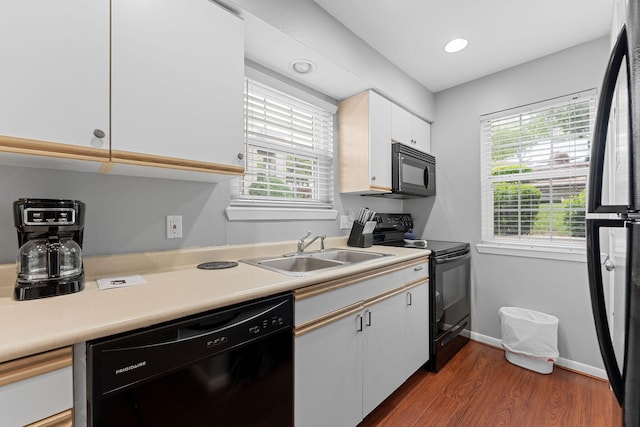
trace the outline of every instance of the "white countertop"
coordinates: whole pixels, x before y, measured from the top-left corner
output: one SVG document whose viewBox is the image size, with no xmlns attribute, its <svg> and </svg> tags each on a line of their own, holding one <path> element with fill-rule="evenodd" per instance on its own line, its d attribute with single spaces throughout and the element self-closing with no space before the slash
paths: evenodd
<svg viewBox="0 0 640 427">
<path fill-rule="evenodd" d="M 300 277 L 290 276 L 242 263 L 233 268 L 220 270 L 201 270 L 195 265 L 209 261 L 235 261 L 239 259 L 283 254 L 293 251 L 296 241 L 278 243 L 199 248 L 161 252 L 154 252 L 84 258 L 85 288 L 80 293 L 26 301 L 16 301 L 13 297 L 16 274 L 15 264 L 0 264 L 0 362 L 142 327 L 269 295 L 275 294 L 428 255 L 429 250 L 375 246 L 359 250 L 388 253 L 395 255 Z M 124 288 L 99 290 L 95 279 L 140 273 L 148 283 Z M 327 238 L 326 248 L 346 247 L 346 237 Z"/>
</svg>

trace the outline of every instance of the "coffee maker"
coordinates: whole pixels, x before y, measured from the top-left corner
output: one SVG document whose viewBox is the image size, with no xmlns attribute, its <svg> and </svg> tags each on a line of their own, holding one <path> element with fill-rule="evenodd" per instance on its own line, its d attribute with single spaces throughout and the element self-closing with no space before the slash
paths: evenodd
<svg viewBox="0 0 640 427">
<path fill-rule="evenodd" d="M 14 223 L 17 229 L 19 248 L 17 259 L 17 276 L 15 294 L 16 300 L 26 300 L 68 294 L 80 291 L 84 288 L 84 278 L 82 254 L 82 246 L 85 204 L 76 200 L 48 199 L 32 199 L 22 198 L 13 203 Z"/>
</svg>

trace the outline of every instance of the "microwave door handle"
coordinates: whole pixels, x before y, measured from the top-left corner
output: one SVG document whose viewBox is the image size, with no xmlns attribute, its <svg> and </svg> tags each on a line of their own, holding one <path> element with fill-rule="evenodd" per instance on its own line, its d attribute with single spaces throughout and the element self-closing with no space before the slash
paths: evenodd
<svg viewBox="0 0 640 427">
<path fill-rule="evenodd" d="M 397 157 L 397 163 L 396 161 L 397 167 L 398 182 L 397 189 L 398 191 L 402 191 L 403 175 L 403 164 L 404 158 L 402 154 L 398 152 Z"/>
<path fill-rule="evenodd" d="M 602 194 L 603 176 L 609 118 L 618 75 L 623 60 L 627 53 L 628 46 L 626 28 L 623 26 L 608 62 L 598 102 L 593 137 L 593 143 L 591 153 L 591 164 L 589 170 L 588 184 L 587 211 L 593 213 L 615 213 L 627 210 L 627 206 L 602 206 Z M 629 65 L 627 60 L 627 76 L 629 76 Z"/>
<path fill-rule="evenodd" d="M 429 187 L 429 175 L 430 171 L 429 166 L 425 166 L 424 168 L 423 175 L 424 187 L 428 189 Z"/>
</svg>

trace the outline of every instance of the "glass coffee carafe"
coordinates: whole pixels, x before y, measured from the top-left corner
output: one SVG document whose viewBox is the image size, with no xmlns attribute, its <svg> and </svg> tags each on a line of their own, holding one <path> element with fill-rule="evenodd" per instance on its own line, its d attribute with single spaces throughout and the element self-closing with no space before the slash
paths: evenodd
<svg viewBox="0 0 640 427">
<path fill-rule="evenodd" d="M 82 273 L 82 251 L 79 245 L 72 238 L 61 239 L 57 236 L 50 236 L 45 239 L 30 240 L 19 249 L 17 263 L 18 280 L 22 282 L 34 282 L 67 278 L 78 276 Z"/>
</svg>

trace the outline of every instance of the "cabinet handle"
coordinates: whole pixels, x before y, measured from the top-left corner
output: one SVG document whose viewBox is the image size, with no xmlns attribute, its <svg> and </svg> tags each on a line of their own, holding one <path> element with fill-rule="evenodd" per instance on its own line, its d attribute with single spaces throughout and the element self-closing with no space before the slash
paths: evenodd
<svg viewBox="0 0 640 427">
<path fill-rule="evenodd" d="M 408 306 L 412 306 L 412 296 L 411 292 L 407 292 L 407 304 Z"/>
<path fill-rule="evenodd" d="M 372 176 L 371 179 L 373 181 L 377 180 L 376 179 L 376 176 Z"/>
<path fill-rule="evenodd" d="M 363 316 L 359 314 L 358 314 L 356 318 L 356 323 L 357 327 L 356 331 L 358 332 L 362 332 L 363 330 Z"/>
<path fill-rule="evenodd" d="M 104 131 L 100 129 L 96 129 L 93 131 L 93 135 L 97 138 L 104 138 L 106 135 Z"/>
<path fill-rule="evenodd" d="M 423 267 L 421 266 L 417 267 L 415 267 L 414 270 L 415 271 L 417 272 L 423 270 Z"/>
<path fill-rule="evenodd" d="M 367 321 L 366 326 L 369 327 L 372 325 L 372 316 L 371 311 L 367 310 L 365 313 L 365 314 L 367 317 Z"/>
<path fill-rule="evenodd" d="M 237 158 L 241 160 L 244 159 L 244 153 L 238 153 L 237 156 Z"/>
</svg>

